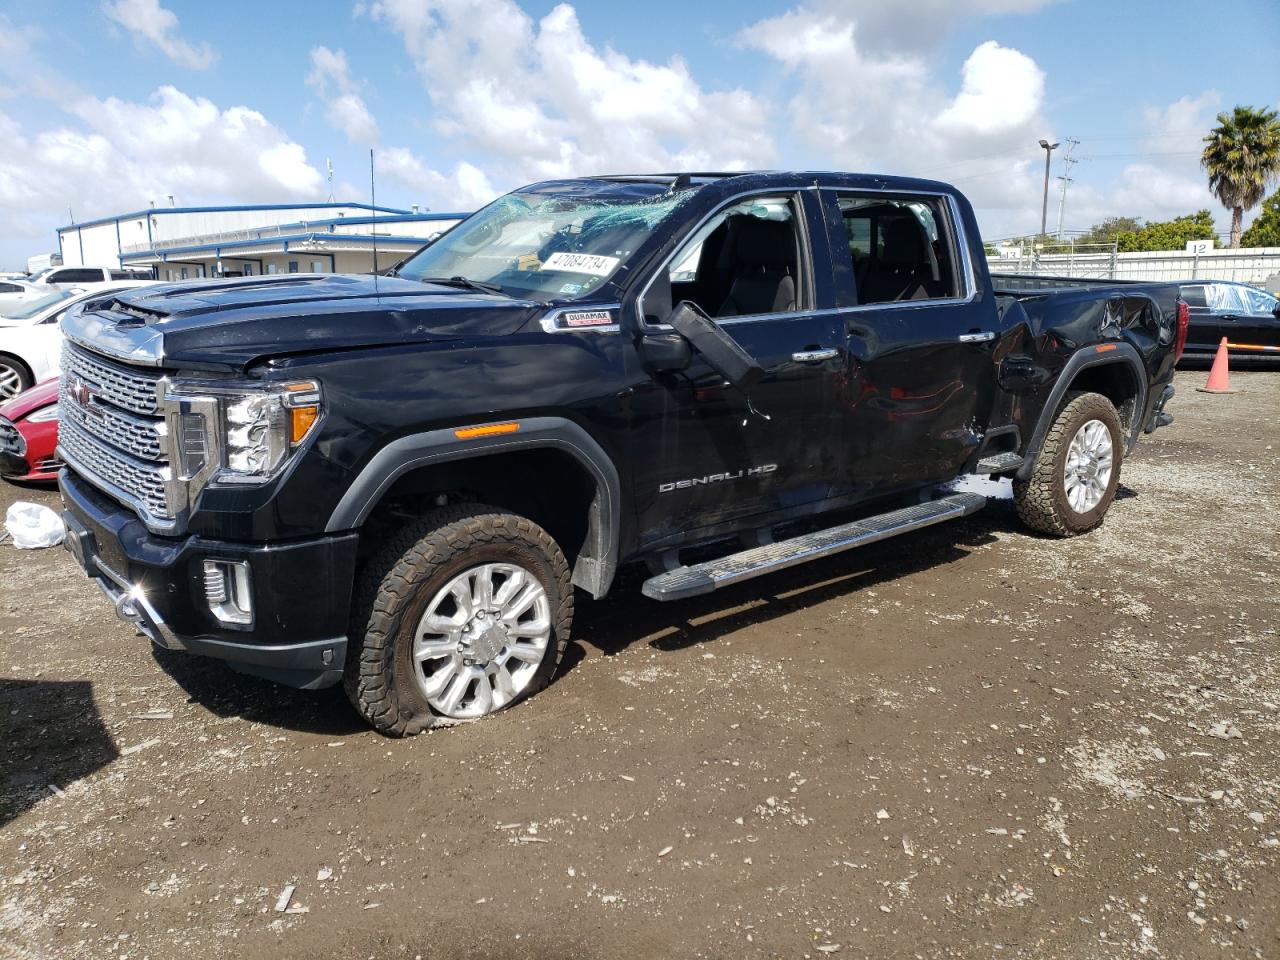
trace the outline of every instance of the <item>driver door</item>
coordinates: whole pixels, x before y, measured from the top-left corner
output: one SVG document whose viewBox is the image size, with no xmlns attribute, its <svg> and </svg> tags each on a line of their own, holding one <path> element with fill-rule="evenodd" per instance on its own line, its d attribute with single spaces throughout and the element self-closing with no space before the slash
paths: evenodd
<svg viewBox="0 0 1280 960">
<path fill-rule="evenodd" d="M 695 350 L 687 369 L 653 374 L 634 390 L 633 463 L 639 546 L 697 539 L 726 532 L 825 500 L 840 470 L 835 401 L 842 372 L 842 329 L 831 312 L 816 309 L 814 265 L 829 263 L 819 212 L 808 196 L 774 193 L 732 202 L 705 221 L 663 266 L 642 297 L 643 335 L 672 335 L 664 320 L 676 302 L 693 302 L 761 366 L 764 377 L 745 392 L 730 384 Z"/>
</svg>

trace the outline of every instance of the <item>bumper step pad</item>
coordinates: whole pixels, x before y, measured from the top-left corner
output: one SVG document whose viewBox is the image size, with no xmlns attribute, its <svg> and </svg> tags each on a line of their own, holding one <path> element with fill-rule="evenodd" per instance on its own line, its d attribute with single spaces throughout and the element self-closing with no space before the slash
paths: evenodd
<svg viewBox="0 0 1280 960">
<path fill-rule="evenodd" d="M 725 586 L 949 520 L 971 515 L 987 504 L 987 498 L 974 493 L 957 493 L 935 500 L 744 551 L 691 566 L 683 566 L 654 576 L 643 583 L 642 592 L 651 599 L 668 601 L 706 594 Z"/>
<path fill-rule="evenodd" d="M 974 474 L 998 474 L 1016 470 L 1024 464 L 1024 458 L 1015 452 L 1003 452 L 981 458 L 974 467 Z"/>
</svg>

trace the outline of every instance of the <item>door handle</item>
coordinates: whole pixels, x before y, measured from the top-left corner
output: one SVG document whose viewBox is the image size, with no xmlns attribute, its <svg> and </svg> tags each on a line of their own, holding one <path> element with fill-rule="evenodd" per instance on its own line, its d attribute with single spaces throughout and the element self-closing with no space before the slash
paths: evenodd
<svg viewBox="0 0 1280 960">
<path fill-rule="evenodd" d="M 820 348 L 793 352 L 791 356 L 793 361 L 804 363 L 818 362 L 836 357 L 838 353 L 837 348 Z"/>
<path fill-rule="evenodd" d="M 995 339 L 995 333 L 990 331 L 983 332 L 972 332 L 960 335 L 958 339 L 962 343 L 972 343 L 987 342 Z"/>
</svg>

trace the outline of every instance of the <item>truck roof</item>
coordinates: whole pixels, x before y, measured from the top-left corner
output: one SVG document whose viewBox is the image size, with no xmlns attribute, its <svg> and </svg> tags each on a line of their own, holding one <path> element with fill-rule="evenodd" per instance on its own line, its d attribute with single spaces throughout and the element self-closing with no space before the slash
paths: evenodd
<svg viewBox="0 0 1280 960">
<path fill-rule="evenodd" d="M 612 194 L 622 196 L 644 196 L 731 183 L 744 189 L 766 189 L 775 185 L 780 188 L 793 189 L 800 185 L 826 187 L 959 194 L 955 188 L 943 182 L 907 177 L 879 174 L 826 171 L 745 170 L 741 171 L 702 171 L 608 174 L 569 179 L 545 181 L 527 186 L 516 192 L 554 193 L 559 192 Z"/>
</svg>

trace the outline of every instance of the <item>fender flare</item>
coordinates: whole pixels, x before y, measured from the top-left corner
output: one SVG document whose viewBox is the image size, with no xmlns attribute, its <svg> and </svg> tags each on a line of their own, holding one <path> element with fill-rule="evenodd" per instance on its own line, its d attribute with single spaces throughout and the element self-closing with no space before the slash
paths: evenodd
<svg viewBox="0 0 1280 960">
<path fill-rule="evenodd" d="M 379 449 L 356 477 L 338 503 L 326 524 L 326 532 L 337 532 L 359 528 L 387 490 L 404 474 L 423 466 L 527 449 L 550 448 L 566 451 L 586 469 L 595 482 L 595 491 L 589 510 L 587 539 L 573 569 L 573 582 L 598 598 L 608 591 L 618 564 L 622 494 L 617 467 L 595 439 L 579 425 L 563 417 L 537 417 L 521 419 L 518 433 L 459 440 L 452 427 L 403 436 Z"/>
<path fill-rule="evenodd" d="M 1025 480 L 1030 476 L 1049 429 L 1065 395 L 1077 375 L 1083 370 L 1104 365 L 1125 364 L 1129 366 L 1137 385 L 1137 394 L 1132 422 L 1129 426 L 1125 454 L 1131 452 L 1136 442 L 1143 423 L 1148 391 L 1148 375 L 1140 355 L 1135 347 L 1127 341 L 1109 341 L 1105 343 L 1083 348 L 1070 356 L 1059 375 L 1041 412 L 1025 452 L 1024 462 L 1015 475 L 1018 479 Z"/>
</svg>

